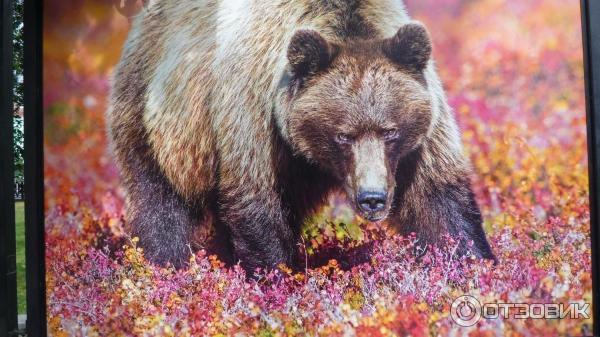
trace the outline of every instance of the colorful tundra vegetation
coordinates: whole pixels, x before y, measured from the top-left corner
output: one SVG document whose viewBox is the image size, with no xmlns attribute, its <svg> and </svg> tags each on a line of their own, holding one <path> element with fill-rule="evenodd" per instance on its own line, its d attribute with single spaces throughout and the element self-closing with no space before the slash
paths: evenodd
<svg viewBox="0 0 600 337">
<path fill-rule="evenodd" d="M 485 220 L 485 228 L 499 261 L 497 265 L 453 256 L 453 240 L 415 260 L 413 238 L 391 234 L 383 227 L 361 224 L 337 196 L 305 228 L 299 249 L 306 258 L 306 271 L 296 274 L 284 267 L 271 272 L 259 271 L 249 280 L 239 267 L 227 268 L 207 251 L 190 252 L 189 266 L 181 271 L 147 264 L 135 238 L 128 237 L 124 229 L 122 192 L 106 141 L 104 119 L 110 77 L 129 27 L 129 21 L 108 1 L 46 0 L 44 66 L 47 306 L 49 334 L 56 336 L 101 336 L 124 335 L 171 336 L 285 336 L 289 335 L 358 336 L 502 336 L 558 336 L 591 334 L 592 318 L 545 320 L 506 318 L 481 321 L 468 329 L 453 323 L 449 308 L 456 297 L 468 293 L 484 303 L 591 303 L 590 224 L 582 50 L 578 1 L 424 0 L 406 1 L 410 12 L 429 27 L 434 40 L 434 56 L 462 130 L 463 139 L 475 169 L 474 186 Z"/>
</svg>

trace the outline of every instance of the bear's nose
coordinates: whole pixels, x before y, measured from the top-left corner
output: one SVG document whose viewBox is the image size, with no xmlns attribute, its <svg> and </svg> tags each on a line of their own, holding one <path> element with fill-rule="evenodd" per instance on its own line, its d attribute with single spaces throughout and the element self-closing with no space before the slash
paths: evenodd
<svg viewBox="0 0 600 337">
<path fill-rule="evenodd" d="M 357 200 L 360 207 L 363 211 L 368 212 L 374 212 L 383 210 L 385 208 L 387 200 L 386 193 L 384 192 L 370 191 L 362 192 L 358 195 Z"/>
</svg>

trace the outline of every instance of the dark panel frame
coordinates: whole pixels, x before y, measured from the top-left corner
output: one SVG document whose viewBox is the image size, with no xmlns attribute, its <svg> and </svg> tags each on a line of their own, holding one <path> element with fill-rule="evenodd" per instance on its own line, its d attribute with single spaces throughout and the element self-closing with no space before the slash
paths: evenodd
<svg viewBox="0 0 600 337">
<path fill-rule="evenodd" d="M 593 300 L 593 315 L 594 325 L 593 330 L 594 336 L 600 336 L 600 325 L 598 321 L 600 317 L 600 255 L 599 245 L 600 233 L 599 221 L 600 211 L 600 201 L 599 197 L 600 185 L 600 96 L 600 2 L 596 0 L 582 0 L 581 4 L 584 53 L 587 120 L 589 168 L 590 194 L 590 218 L 592 249 Z"/>
<path fill-rule="evenodd" d="M 14 165 L 13 142 L 13 109 L 12 90 L 13 82 L 12 57 L 13 15 L 12 0 L 2 0 L 0 7 L 1 46 L 0 65 L 0 86 L 2 90 L 0 97 L 0 172 L 3 172 L 0 176 L 0 336 L 7 336 L 17 329 L 16 265 L 15 219 L 14 208 Z"/>
<path fill-rule="evenodd" d="M 25 151 L 26 200 L 27 274 L 27 331 L 29 336 L 46 336 L 46 309 L 45 286 L 43 178 L 43 133 L 42 84 L 42 0 L 25 0 Z M 600 0 L 581 0 L 583 43 L 584 43 L 589 162 L 592 256 L 594 322 L 600 321 L 600 260 L 598 247 L 600 235 L 600 199 L 598 193 L 600 189 L 600 51 Z M 600 336 L 600 324 L 594 323 L 594 336 Z M 8 129 L 0 118 L 0 135 Z M 1 88 L 6 89 L 6 84 L 3 80 Z M 3 150 L 0 155 L 3 160 L 5 155 Z M 0 194 L 5 193 L 0 184 Z M 2 70 L 6 66 L 3 59 Z M 0 136 L 0 142 L 5 138 Z M 5 176 L 2 181 L 7 181 Z M 5 204 L 5 199 L 0 199 Z"/>
<path fill-rule="evenodd" d="M 26 256 L 27 318 L 26 329 L 29 336 L 46 336 L 46 313 L 44 227 L 43 146 L 42 62 L 42 0 L 24 0 L 24 118 L 25 140 L 25 216 Z"/>
</svg>

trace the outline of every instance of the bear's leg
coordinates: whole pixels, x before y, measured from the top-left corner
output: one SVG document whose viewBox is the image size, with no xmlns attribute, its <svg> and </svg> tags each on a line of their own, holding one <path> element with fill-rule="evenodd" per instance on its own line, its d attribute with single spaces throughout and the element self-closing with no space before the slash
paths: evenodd
<svg viewBox="0 0 600 337">
<path fill-rule="evenodd" d="M 282 264 L 293 267 L 298 232 L 289 225 L 286 218 L 286 213 L 282 207 L 279 195 L 273 190 L 269 190 L 269 186 L 253 186 L 238 186 L 229 188 L 221 188 L 220 203 L 220 220 L 229 230 L 234 251 L 234 263 L 240 262 L 250 277 L 256 268 L 266 268 L 270 269 Z"/>
<path fill-rule="evenodd" d="M 435 244 L 446 234 L 458 239 L 460 245 L 458 251 L 459 255 L 465 255 L 468 250 L 480 258 L 495 259 L 482 226 L 482 218 L 472 192 L 467 186 L 448 185 L 432 191 L 431 194 L 407 196 L 403 198 L 405 202 L 400 202 L 393 207 L 398 210 L 398 214 L 392 216 L 392 221 L 400 230 L 404 234 L 416 233 L 418 241 L 423 244 Z M 410 206 L 405 200 L 410 199 Z"/>
<path fill-rule="evenodd" d="M 492 251 L 483 228 L 483 221 L 479 207 L 475 199 L 475 196 L 470 186 L 469 180 L 463 182 L 457 193 L 462 197 L 466 198 L 450 208 L 457 208 L 456 212 L 460 214 L 459 221 L 448 224 L 449 231 L 451 235 L 457 236 L 465 239 L 469 245 L 471 241 L 473 245 L 467 248 L 480 258 L 491 259 L 496 261 L 496 258 Z M 446 200 L 454 197 L 451 192 Z"/>
<path fill-rule="evenodd" d="M 489 244 L 482 226 L 482 217 L 471 188 L 468 171 L 453 172 L 446 170 L 434 170 L 422 167 L 423 163 L 420 159 L 420 153 L 414 153 L 398 167 L 396 178 L 397 182 L 396 193 L 393 208 L 394 212 L 390 216 L 391 222 L 403 234 L 416 233 L 418 241 L 422 244 L 435 244 L 441 241 L 446 233 L 459 240 L 458 255 L 464 255 L 470 250 L 476 257 L 496 260 Z"/>
<path fill-rule="evenodd" d="M 432 213 L 430 216 L 437 218 L 438 225 L 435 221 L 433 224 L 440 227 L 444 226 L 449 234 L 454 238 L 458 238 L 459 243 L 458 254 L 463 255 L 469 251 L 479 258 L 496 260 L 488 242 L 482 226 L 483 220 L 473 192 L 467 178 L 460 180 L 455 184 L 444 185 L 436 194 L 430 197 L 430 202 L 432 206 Z M 427 231 L 426 227 L 421 229 L 421 231 Z"/>
<path fill-rule="evenodd" d="M 173 189 L 171 185 L 160 171 L 152 157 L 143 155 L 143 148 L 138 152 L 131 152 L 130 159 L 127 163 L 127 175 L 125 182 L 128 188 L 128 221 L 131 228 L 131 236 L 139 238 L 139 246 L 143 248 L 145 257 L 150 261 L 163 265 L 170 263 L 177 268 L 183 267 L 188 260 L 191 253 L 190 244 L 193 228 L 198 224 L 200 216 L 200 206 L 191 204 L 182 199 Z"/>
</svg>

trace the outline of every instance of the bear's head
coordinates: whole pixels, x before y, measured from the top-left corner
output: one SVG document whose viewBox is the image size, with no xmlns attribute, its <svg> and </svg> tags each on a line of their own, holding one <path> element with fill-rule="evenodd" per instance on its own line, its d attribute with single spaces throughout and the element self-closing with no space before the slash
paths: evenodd
<svg viewBox="0 0 600 337">
<path fill-rule="evenodd" d="M 410 23 L 401 27 L 394 37 L 387 39 L 362 40 L 345 43 L 332 43 L 314 30 L 300 30 L 295 33 L 288 48 L 289 75 L 286 87 L 289 113 L 288 126 L 289 140 L 296 153 L 322 168 L 338 179 L 357 213 L 371 222 L 384 219 L 389 213 L 396 185 L 396 171 L 399 163 L 419 147 L 429 130 L 432 122 L 432 98 L 428 91 L 425 73 L 431 54 L 431 41 L 425 28 L 419 23 Z"/>
</svg>

